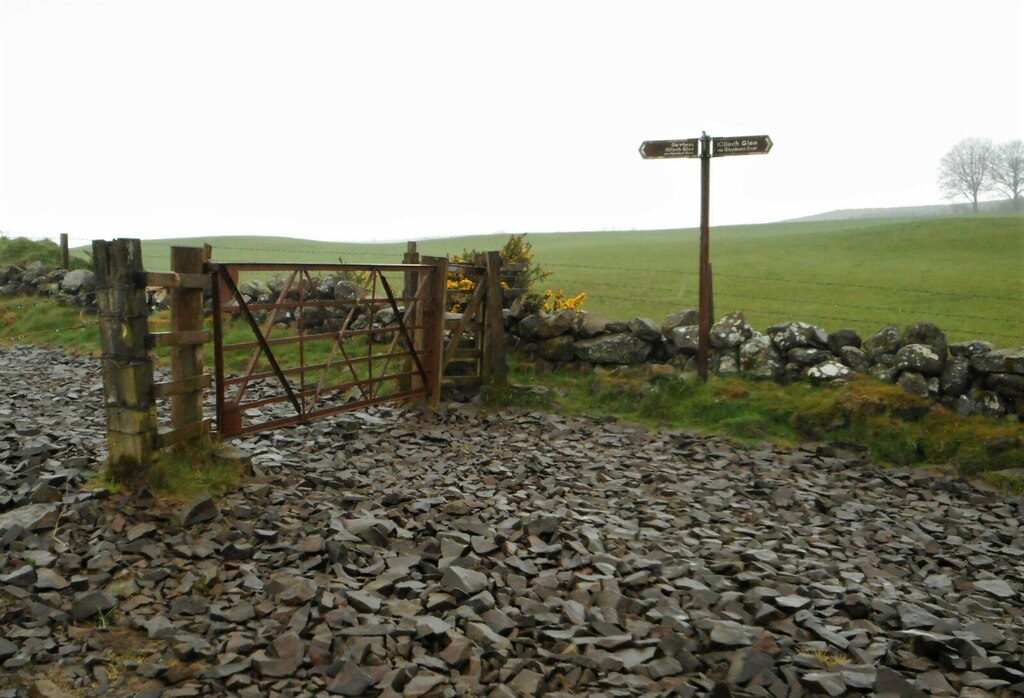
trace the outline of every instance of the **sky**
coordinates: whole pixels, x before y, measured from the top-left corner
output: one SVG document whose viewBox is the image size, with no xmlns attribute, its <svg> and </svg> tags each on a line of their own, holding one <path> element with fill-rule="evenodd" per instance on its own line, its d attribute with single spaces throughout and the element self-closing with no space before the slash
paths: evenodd
<svg viewBox="0 0 1024 698">
<path fill-rule="evenodd" d="M 398 240 L 469 234 L 697 227 L 700 215 L 700 167 L 698 159 L 643 160 L 637 151 L 644 140 L 769 135 L 775 145 L 769 154 L 711 159 L 711 225 L 770 222 L 838 209 L 944 203 L 936 182 L 939 158 L 964 137 L 986 137 L 998 142 L 1024 137 L 1024 1 L 692 2 L 500 2 L 198 1 L 0 0 L 0 228 L 6 235 L 39 238 L 67 234 L 74 240 L 247 234 L 344 241 Z"/>
</svg>

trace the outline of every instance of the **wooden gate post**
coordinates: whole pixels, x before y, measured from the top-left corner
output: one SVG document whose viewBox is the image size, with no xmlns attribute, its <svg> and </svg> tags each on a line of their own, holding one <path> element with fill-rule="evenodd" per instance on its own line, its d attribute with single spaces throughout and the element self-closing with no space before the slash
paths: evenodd
<svg viewBox="0 0 1024 698">
<path fill-rule="evenodd" d="M 93 242 L 94 271 L 97 278 L 97 291 L 104 386 L 104 400 L 108 440 L 108 472 L 115 481 L 132 480 L 143 474 L 150 461 L 156 438 L 156 416 L 152 385 L 152 365 L 147 348 L 148 312 L 145 290 L 145 276 L 140 241 L 136 239 L 118 239 L 110 242 L 99 240 Z"/>
<path fill-rule="evenodd" d="M 448 261 L 447 257 L 423 257 L 421 263 L 432 266 L 423 311 L 423 351 L 426 359 L 424 366 L 427 377 L 427 406 L 432 409 L 440 408 L 443 359 L 444 328 L 447 303 L 447 289 Z"/>
<path fill-rule="evenodd" d="M 209 281 L 204 286 L 179 282 L 178 286 L 172 288 L 170 293 L 171 335 L 173 339 L 171 351 L 171 381 L 181 387 L 179 392 L 171 393 L 171 430 L 175 437 L 161 439 L 162 445 L 189 440 L 205 434 L 209 428 L 209 422 L 204 421 L 202 407 L 205 383 L 203 383 L 203 344 L 210 340 L 210 333 L 203 330 L 204 318 L 203 295 Z M 205 248 L 171 246 L 171 270 L 181 279 L 190 278 L 183 275 L 202 275 L 208 254 Z"/>
<path fill-rule="evenodd" d="M 403 321 L 408 325 L 420 325 L 422 316 L 421 301 L 404 300 L 405 315 Z M 404 288 L 401 296 L 407 299 L 412 299 L 416 296 L 419 283 L 419 274 L 414 271 L 405 271 L 404 276 Z M 403 264 L 420 264 L 420 259 L 416 242 L 410 240 L 407 244 L 407 250 L 403 257 Z M 415 387 L 419 387 L 422 382 L 417 376 L 409 375 L 399 379 L 400 390 L 407 392 Z M 413 372 L 414 364 L 412 357 L 407 357 L 404 362 L 403 372 L 409 373 Z M 414 347 L 409 347 L 409 351 L 417 351 L 416 339 L 420 334 L 420 330 L 413 330 L 413 337 Z M 408 312 L 412 303 L 416 304 L 412 313 Z"/>
<path fill-rule="evenodd" d="M 501 271 L 502 261 L 499 251 L 491 251 L 486 254 L 486 274 L 487 292 L 483 327 L 484 339 L 483 343 L 482 384 L 503 387 L 507 384 L 506 340 L 503 314 L 503 291 L 501 287 Z"/>
</svg>

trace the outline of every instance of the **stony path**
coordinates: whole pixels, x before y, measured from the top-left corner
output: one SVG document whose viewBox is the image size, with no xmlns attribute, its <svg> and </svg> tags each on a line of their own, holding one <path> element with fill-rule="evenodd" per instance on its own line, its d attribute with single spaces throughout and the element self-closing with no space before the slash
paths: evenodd
<svg viewBox="0 0 1024 698">
<path fill-rule="evenodd" d="M 256 477 L 216 503 L 202 499 L 183 507 L 81 491 L 83 480 L 103 452 L 95 363 L 30 349 L 3 350 L 0 363 L 0 697 L 79 695 L 613 696 L 1012 695 L 1024 693 L 1024 534 L 1021 499 L 1005 499 L 964 484 L 909 471 L 881 472 L 823 449 L 749 450 L 683 433 L 651 433 L 614 423 L 530 413 L 479 414 L 461 407 L 426 420 L 397 410 L 361 413 L 240 443 L 252 456 Z"/>
</svg>

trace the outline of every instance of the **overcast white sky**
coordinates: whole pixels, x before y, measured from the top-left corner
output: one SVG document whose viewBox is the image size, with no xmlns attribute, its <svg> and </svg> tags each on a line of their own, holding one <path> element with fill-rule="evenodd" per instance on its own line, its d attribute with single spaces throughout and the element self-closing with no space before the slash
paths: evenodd
<svg viewBox="0 0 1024 698">
<path fill-rule="evenodd" d="M 1024 2 L 641 2 L 397 2 L 0 0 L 0 229 L 13 235 L 92 238 L 259 234 L 354 241 L 475 233 L 693 227 L 699 224 L 699 161 L 640 159 L 642 140 L 769 134 L 775 143 L 771 154 L 713 159 L 711 169 L 711 224 L 767 222 L 837 209 L 943 203 L 935 183 L 939 158 L 963 137 L 1021 138 L 1024 131 Z"/>
</svg>

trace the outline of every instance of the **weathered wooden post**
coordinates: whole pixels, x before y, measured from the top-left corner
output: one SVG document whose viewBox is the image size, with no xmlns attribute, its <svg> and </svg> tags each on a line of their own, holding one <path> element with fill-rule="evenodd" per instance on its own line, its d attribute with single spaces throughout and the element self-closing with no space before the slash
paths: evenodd
<svg viewBox="0 0 1024 698">
<path fill-rule="evenodd" d="M 507 383 L 506 340 L 503 313 L 503 291 L 501 286 L 502 264 L 500 252 L 492 251 L 486 254 L 486 273 L 487 293 L 485 309 L 486 316 L 483 323 L 484 331 L 482 376 L 484 385 L 492 385 L 504 387 Z"/>
<path fill-rule="evenodd" d="M 65 270 L 69 269 L 70 260 L 69 257 L 69 243 L 68 236 L 65 232 L 60 235 L 60 246 L 61 268 Z"/>
<path fill-rule="evenodd" d="M 171 351 L 171 382 L 179 384 L 181 392 L 171 393 L 171 428 L 184 440 L 200 436 L 208 431 L 210 422 L 204 422 L 202 408 L 205 383 L 203 379 L 203 344 L 210 341 L 210 332 L 204 330 L 203 291 L 210 286 L 208 277 L 202 277 L 207 254 L 205 248 L 171 247 L 171 269 L 178 277 L 178 284 L 170 291 L 171 333 L 173 340 Z"/>
<path fill-rule="evenodd" d="M 425 296 L 422 321 L 423 326 L 423 351 L 426 359 L 424 365 L 427 376 L 427 406 L 432 409 L 440 408 L 445 324 L 448 265 L 448 257 L 422 257 L 422 263 L 433 266 Z"/>
<path fill-rule="evenodd" d="M 422 311 L 421 301 L 404 300 L 405 314 L 403 320 L 407 325 L 419 325 Z M 410 299 L 416 297 L 419 284 L 419 274 L 414 271 L 405 271 L 404 276 L 404 286 L 402 294 L 403 298 Z M 419 264 L 419 255 L 416 242 L 410 240 L 407 244 L 407 249 L 403 257 L 403 264 Z M 400 378 L 399 383 L 400 389 L 405 392 L 421 385 L 422 381 L 416 375 L 408 375 Z M 405 359 L 403 373 L 409 373 L 413 371 L 414 363 L 411 356 Z M 416 339 L 422 333 L 418 330 L 413 330 L 414 346 L 408 348 L 410 352 L 418 350 Z M 415 302 L 413 312 L 409 313 L 410 307 Z"/>
<path fill-rule="evenodd" d="M 774 143 L 768 135 L 761 135 L 721 138 L 712 138 L 705 133 L 699 138 L 672 140 L 644 141 L 641 145 L 639 151 L 643 159 L 684 158 L 701 158 L 701 199 L 699 285 L 698 352 L 697 356 L 698 374 L 701 380 L 706 382 L 708 375 L 708 361 L 710 350 L 710 330 L 714 314 L 713 309 L 711 271 L 709 252 L 710 239 L 709 216 L 710 159 L 714 157 L 769 153 Z"/>
<path fill-rule="evenodd" d="M 118 239 L 111 242 L 99 240 L 93 242 L 94 271 L 96 275 L 104 387 L 104 401 L 108 439 L 108 472 L 115 481 L 133 480 L 143 474 L 149 463 L 155 443 L 156 431 L 156 415 L 152 384 L 152 365 L 147 347 L 148 324 L 148 309 L 145 290 L 145 277 L 140 240 Z"/>
</svg>

